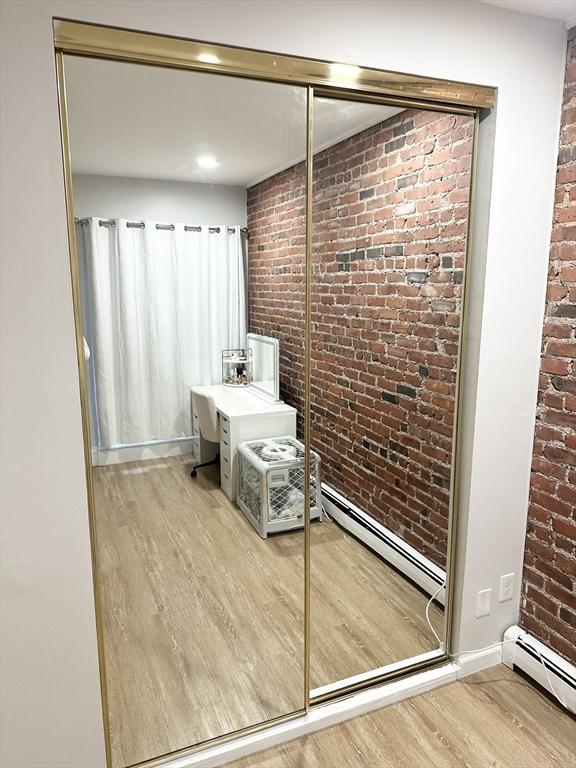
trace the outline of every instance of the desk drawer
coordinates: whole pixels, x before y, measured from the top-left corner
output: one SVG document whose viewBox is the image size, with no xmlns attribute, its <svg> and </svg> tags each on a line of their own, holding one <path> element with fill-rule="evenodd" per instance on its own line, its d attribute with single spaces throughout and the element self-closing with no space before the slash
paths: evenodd
<svg viewBox="0 0 576 768">
<path fill-rule="evenodd" d="M 221 453 L 220 458 L 220 470 L 223 476 L 224 476 L 228 479 L 232 479 L 232 473 L 231 460 L 229 456 L 226 456 Z"/>
<path fill-rule="evenodd" d="M 230 424 L 228 420 L 221 417 L 220 422 L 220 452 L 222 456 L 227 456 L 229 459 L 230 457 L 231 435 Z"/>
<path fill-rule="evenodd" d="M 233 499 L 233 479 L 230 462 L 229 460 L 224 460 L 221 456 L 220 473 L 220 482 L 222 489 L 228 498 Z"/>
<path fill-rule="evenodd" d="M 230 435 L 225 433 L 221 432 L 220 437 L 220 457 L 230 459 L 231 457 L 231 450 Z"/>
</svg>

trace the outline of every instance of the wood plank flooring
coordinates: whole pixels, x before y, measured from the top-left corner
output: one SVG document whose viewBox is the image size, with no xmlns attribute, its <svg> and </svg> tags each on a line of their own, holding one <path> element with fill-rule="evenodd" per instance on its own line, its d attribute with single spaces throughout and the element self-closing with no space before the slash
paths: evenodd
<svg viewBox="0 0 576 768">
<path fill-rule="evenodd" d="M 576 720 L 523 679 L 504 666 L 498 666 L 406 701 L 348 721 L 261 753 L 227 764 L 227 768 L 576 768 Z"/>
<path fill-rule="evenodd" d="M 130 765 L 303 708 L 303 532 L 295 532 L 261 539 L 240 512 L 219 489 L 215 468 L 202 470 L 194 482 L 189 476 L 186 456 L 95 468 L 96 523 L 101 575 L 106 666 L 114 767 Z M 427 598 L 334 523 L 327 521 L 312 525 L 312 684 L 314 688 L 436 647 L 424 615 Z M 434 607 L 431 614 L 438 632 L 442 624 L 442 613 Z"/>
</svg>

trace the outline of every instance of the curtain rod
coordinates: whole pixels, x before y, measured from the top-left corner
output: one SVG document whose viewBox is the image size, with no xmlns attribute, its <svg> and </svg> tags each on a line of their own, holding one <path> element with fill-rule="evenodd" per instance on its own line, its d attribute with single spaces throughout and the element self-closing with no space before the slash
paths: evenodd
<svg viewBox="0 0 576 768">
<path fill-rule="evenodd" d="M 114 219 L 100 219 L 98 222 L 99 226 L 103 226 L 116 227 L 118 222 Z M 174 231 L 176 225 L 172 224 L 161 224 L 157 223 L 155 226 L 157 230 L 167 230 Z M 184 231 L 189 232 L 198 232 L 202 230 L 201 225 L 184 225 Z M 145 222 L 126 222 L 127 228 L 137 228 L 141 229 L 145 228 Z M 89 223 L 89 218 L 80 219 L 75 217 L 75 224 L 85 226 Z M 222 229 L 216 226 L 208 227 L 209 233 L 219 233 Z M 248 227 L 240 227 L 240 233 L 249 238 Z M 228 233 L 234 233 L 236 229 L 235 227 L 228 227 Z"/>
</svg>

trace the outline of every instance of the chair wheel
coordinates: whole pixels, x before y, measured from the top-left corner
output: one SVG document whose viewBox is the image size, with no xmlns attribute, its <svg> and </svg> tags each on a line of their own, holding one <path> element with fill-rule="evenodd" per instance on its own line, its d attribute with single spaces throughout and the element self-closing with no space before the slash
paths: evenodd
<svg viewBox="0 0 576 768">
<path fill-rule="evenodd" d="M 190 476 L 193 478 L 197 476 L 197 472 L 196 469 L 192 469 Z"/>
</svg>

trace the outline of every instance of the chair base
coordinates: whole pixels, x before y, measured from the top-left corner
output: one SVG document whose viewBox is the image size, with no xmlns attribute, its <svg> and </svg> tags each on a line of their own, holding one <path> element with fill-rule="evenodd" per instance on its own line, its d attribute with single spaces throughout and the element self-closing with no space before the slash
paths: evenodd
<svg viewBox="0 0 576 768">
<path fill-rule="evenodd" d="M 205 462 L 195 465 L 191 471 L 190 476 L 193 478 L 197 477 L 197 469 L 215 464 L 219 464 L 219 455 L 216 458 L 208 462 Z"/>
</svg>

